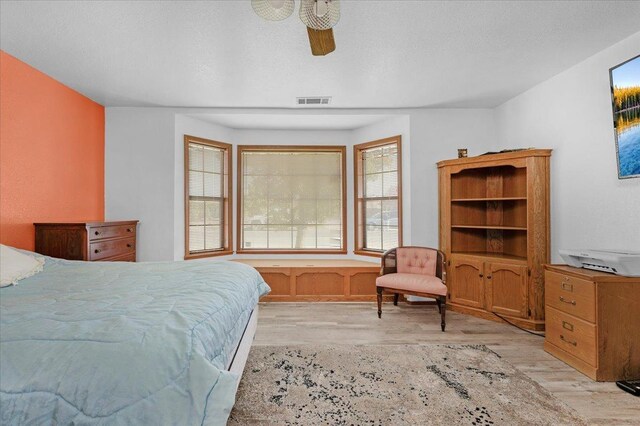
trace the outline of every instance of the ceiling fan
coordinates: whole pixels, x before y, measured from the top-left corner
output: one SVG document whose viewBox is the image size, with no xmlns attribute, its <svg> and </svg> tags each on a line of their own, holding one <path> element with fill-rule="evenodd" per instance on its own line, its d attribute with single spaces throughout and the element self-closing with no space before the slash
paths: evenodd
<svg viewBox="0 0 640 426">
<path fill-rule="evenodd" d="M 299 15 L 300 19 L 306 25 L 312 54 L 315 56 L 323 56 L 334 51 L 336 47 L 332 28 L 338 23 L 340 16 L 340 0 L 300 0 Z M 251 0 L 252 6 L 257 15 L 267 20 L 278 21 L 288 18 L 293 12 L 295 8 L 295 0 Z"/>
</svg>

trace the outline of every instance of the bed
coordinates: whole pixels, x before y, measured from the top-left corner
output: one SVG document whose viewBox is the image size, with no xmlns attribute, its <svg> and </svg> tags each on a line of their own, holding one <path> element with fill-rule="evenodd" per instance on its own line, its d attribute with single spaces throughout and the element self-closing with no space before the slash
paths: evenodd
<svg viewBox="0 0 640 426">
<path fill-rule="evenodd" d="M 183 262 L 80 262 L 46 258 L 42 272 L 20 281 L 18 285 L 0 288 L 0 420 L 2 424 L 95 424 L 212 425 L 225 424 L 235 399 L 235 393 L 255 330 L 258 299 L 270 290 L 254 268 L 235 262 L 203 260 Z"/>
</svg>

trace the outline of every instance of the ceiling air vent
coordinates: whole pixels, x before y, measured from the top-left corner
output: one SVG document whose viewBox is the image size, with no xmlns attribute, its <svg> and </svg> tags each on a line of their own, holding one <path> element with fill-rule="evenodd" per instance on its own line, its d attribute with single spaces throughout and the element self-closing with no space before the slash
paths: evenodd
<svg viewBox="0 0 640 426">
<path fill-rule="evenodd" d="M 297 100 L 297 105 L 303 106 L 304 105 L 316 106 L 321 105 L 327 105 L 330 103 L 331 97 L 327 96 L 323 97 L 298 97 Z"/>
</svg>

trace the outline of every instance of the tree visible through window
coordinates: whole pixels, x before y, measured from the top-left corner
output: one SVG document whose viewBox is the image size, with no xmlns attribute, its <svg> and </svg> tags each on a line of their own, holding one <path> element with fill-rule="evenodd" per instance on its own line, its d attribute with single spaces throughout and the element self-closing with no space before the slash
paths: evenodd
<svg viewBox="0 0 640 426">
<path fill-rule="evenodd" d="M 379 254 L 388 249 L 400 246 L 402 238 L 401 173 L 401 136 L 395 137 L 354 146 L 355 166 L 356 201 L 355 205 L 356 213 L 356 251 L 365 254 Z"/>
<path fill-rule="evenodd" d="M 186 258 L 220 254 L 228 254 L 231 250 L 231 207 L 229 199 L 230 189 L 229 169 L 230 165 L 231 145 L 190 136 L 185 136 L 185 208 Z"/>
<path fill-rule="evenodd" d="M 239 219 L 240 251 L 344 252 L 345 242 L 345 216 L 344 147 L 284 147 L 240 146 L 239 151 L 240 162 L 239 173 Z"/>
</svg>

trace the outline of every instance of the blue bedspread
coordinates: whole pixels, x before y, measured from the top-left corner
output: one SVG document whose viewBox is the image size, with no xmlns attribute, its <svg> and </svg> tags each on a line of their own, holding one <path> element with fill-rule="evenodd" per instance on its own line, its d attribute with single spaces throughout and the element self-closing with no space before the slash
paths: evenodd
<svg viewBox="0 0 640 426">
<path fill-rule="evenodd" d="M 166 425 L 225 424 L 234 402 L 237 376 L 225 370 L 250 315 L 261 295 L 268 293 L 269 288 L 254 268 L 239 263 L 207 260 L 147 263 L 74 262 L 47 258 L 43 272 L 22 281 L 17 285 L 0 289 L 0 419 L 3 425 L 34 424 L 71 424 Z"/>
</svg>

